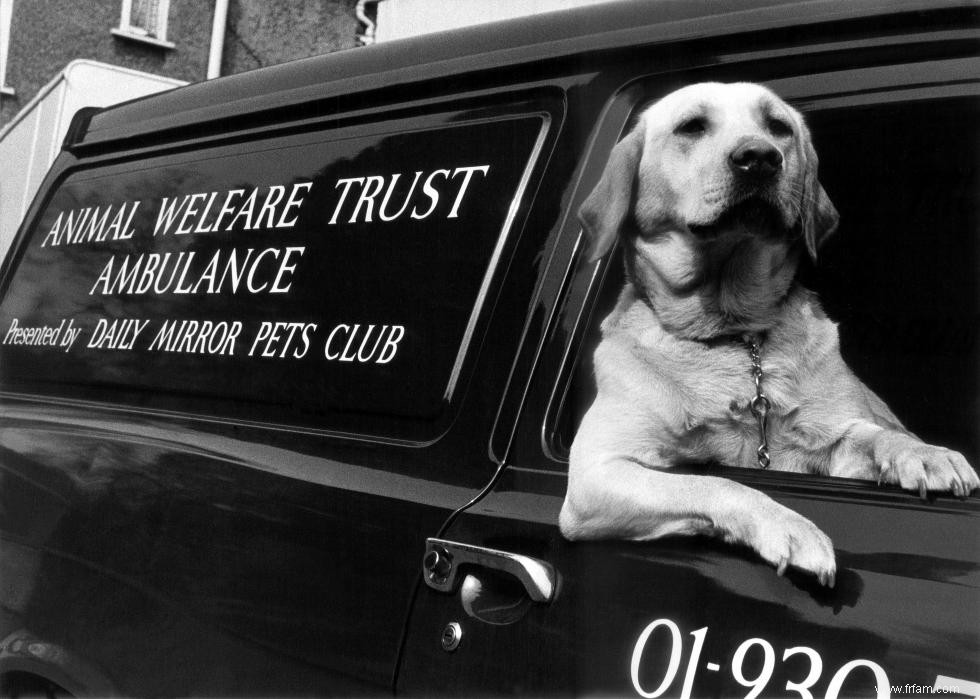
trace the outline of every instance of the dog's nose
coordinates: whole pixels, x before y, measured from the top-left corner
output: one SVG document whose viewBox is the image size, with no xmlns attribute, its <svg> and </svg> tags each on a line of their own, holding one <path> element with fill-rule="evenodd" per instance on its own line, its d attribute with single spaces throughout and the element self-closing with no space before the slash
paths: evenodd
<svg viewBox="0 0 980 699">
<path fill-rule="evenodd" d="M 739 145 L 729 156 L 731 169 L 738 174 L 743 174 L 759 178 L 768 178 L 778 172 L 782 165 L 783 159 L 779 150 L 766 141 L 759 139 L 751 139 Z"/>
</svg>

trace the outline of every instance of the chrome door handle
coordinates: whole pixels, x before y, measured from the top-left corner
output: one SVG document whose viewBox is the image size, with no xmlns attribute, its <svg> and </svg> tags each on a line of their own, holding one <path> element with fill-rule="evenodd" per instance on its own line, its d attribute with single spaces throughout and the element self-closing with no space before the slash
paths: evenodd
<svg viewBox="0 0 980 699">
<path fill-rule="evenodd" d="M 458 582 L 460 568 L 469 565 L 496 570 L 512 575 L 522 583 L 530 599 L 535 602 L 549 602 L 553 598 L 556 585 L 556 574 L 553 567 L 545 562 L 531 557 L 500 550 L 434 538 L 428 538 L 423 563 L 423 576 L 427 584 L 434 589 L 443 592 L 453 592 Z"/>
</svg>

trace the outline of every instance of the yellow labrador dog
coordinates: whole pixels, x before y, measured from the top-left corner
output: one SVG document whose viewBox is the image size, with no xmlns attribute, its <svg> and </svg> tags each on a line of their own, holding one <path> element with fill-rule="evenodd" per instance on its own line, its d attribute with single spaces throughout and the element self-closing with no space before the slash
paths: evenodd
<svg viewBox="0 0 980 699">
<path fill-rule="evenodd" d="M 622 538 L 647 541 L 670 535 L 709 535 L 751 547 L 782 574 L 789 565 L 815 574 L 823 585 L 834 586 L 836 567 L 833 543 L 814 523 L 751 488 L 720 477 L 671 473 L 672 466 L 709 463 L 870 479 L 921 491 L 942 490 L 965 496 L 979 485 L 978 476 L 960 453 L 926 444 L 905 430 L 886 405 L 853 375 L 840 356 L 836 325 L 826 317 L 814 295 L 794 282 L 798 260 L 805 250 L 812 256 L 837 226 L 838 214 L 817 179 L 817 158 L 801 114 L 760 85 L 704 83 L 674 91 L 643 112 L 637 126 L 614 149 L 600 182 L 579 212 L 596 260 L 622 238 L 627 281 L 613 312 L 605 319 L 594 363 L 598 391 L 571 448 L 568 492 L 560 516 L 561 531 L 569 539 Z"/>
</svg>

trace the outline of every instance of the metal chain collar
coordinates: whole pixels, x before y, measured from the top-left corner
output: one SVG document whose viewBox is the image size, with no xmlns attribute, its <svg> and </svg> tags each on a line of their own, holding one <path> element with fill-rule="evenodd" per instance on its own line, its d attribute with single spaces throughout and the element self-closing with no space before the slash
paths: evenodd
<svg viewBox="0 0 980 699">
<path fill-rule="evenodd" d="M 763 373 L 761 362 L 761 343 L 758 338 L 751 336 L 746 336 L 743 340 L 748 350 L 752 363 L 752 373 L 755 384 L 756 393 L 750 404 L 750 408 L 757 421 L 760 435 L 760 444 L 757 450 L 757 457 L 760 468 L 767 469 L 770 464 L 770 457 L 767 436 L 767 417 L 772 405 L 762 389 Z"/>
</svg>

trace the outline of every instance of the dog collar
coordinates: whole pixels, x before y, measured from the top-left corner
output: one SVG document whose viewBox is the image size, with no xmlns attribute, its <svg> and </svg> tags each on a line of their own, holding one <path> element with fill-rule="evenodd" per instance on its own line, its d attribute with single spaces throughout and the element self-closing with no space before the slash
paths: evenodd
<svg viewBox="0 0 980 699">
<path fill-rule="evenodd" d="M 761 469 L 767 469 L 770 464 L 770 457 L 767 436 L 767 419 L 771 406 L 771 402 L 763 392 L 762 385 L 764 375 L 761 362 L 761 348 L 762 340 L 761 336 L 747 334 L 742 337 L 742 341 L 748 350 L 752 365 L 751 371 L 755 385 L 755 396 L 750 403 L 751 412 L 756 418 L 758 426 L 760 442 L 757 452 L 758 463 Z"/>
</svg>

